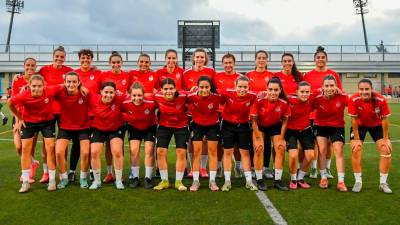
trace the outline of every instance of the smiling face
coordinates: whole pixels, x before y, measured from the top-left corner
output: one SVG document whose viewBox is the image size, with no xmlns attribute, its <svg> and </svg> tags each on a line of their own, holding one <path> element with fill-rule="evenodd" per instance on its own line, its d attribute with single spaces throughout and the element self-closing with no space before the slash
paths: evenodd
<svg viewBox="0 0 400 225">
<path fill-rule="evenodd" d="M 265 69 L 267 65 L 268 56 L 263 52 L 259 52 L 256 56 L 255 63 L 257 68 L 260 69 L 265 70 Z"/>
<path fill-rule="evenodd" d="M 369 83 L 365 82 L 363 82 L 358 85 L 358 91 L 360 96 L 363 101 L 369 101 L 372 97 L 372 87 Z"/>
<path fill-rule="evenodd" d="M 43 95 L 44 85 L 43 81 L 38 79 L 35 79 L 31 81 L 29 85 L 31 92 L 32 97 L 39 97 Z"/>
<path fill-rule="evenodd" d="M 204 80 L 202 81 L 200 81 L 198 87 L 198 95 L 202 97 L 206 97 L 210 95 L 211 91 L 211 86 L 209 82 Z"/>
<path fill-rule="evenodd" d="M 166 55 L 165 60 L 166 66 L 169 68 L 174 68 L 176 67 L 178 62 L 178 58 L 175 52 L 168 52 Z"/>
<path fill-rule="evenodd" d="M 193 57 L 194 63 L 194 67 L 197 69 L 201 69 L 205 66 L 206 58 L 206 53 L 202 52 L 195 52 Z"/>
<path fill-rule="evenodd" d="M 270 82 L 268 85 L 267 90 L 267 96 L 269 101 L 276 101 L 278 99 L 281 92 L 282 91 L 278 83 L 274 83 Z"/>
<path fill-rule="evenodd" d="M 130 94 L 132 102 L 136 105 L 141 105 L 143 102 L 144 97 L 143 90 L 139 88 L 132 88 L 131 90 L 131 94 Z"/>
<path fill-rule="evenodd" d="M 282 66 L 283 70 L 284 71 L 289 74 L 291 73 L 294 63 L 294 61 L 292 57 L 287 55 L 283 57 L 281 61 Z"/>
<path fill-rule="evenodd" d="M 148 72 L 150 69 L 151 61 L 150 63 L 150 58 L 149 58 L 145 56 L 141 56 L 140 58 L 139 56 L 138 63 L 137 62 L 138 66 L 140 72 Z"/>
<path fill-rule="evenodd" d="M 308 101 L 309 98 L 311 94 L 311 87 L 308 85 L 303 85 L 305 86 L 300 86 L 297 91 L 297 95 L 300 100 L 300 101 L 304 102 Z"/>
<path fill-rule="evenodd" d="M 93 60 L 91 56 L 90 55 L 82 54 L 79 58 L 79 60 L 81 67 L 82 70 L 86 71 L 91 68 L 92 60 Z"/>
<path fill-rule="evenodd" d="M 165 99 L 169 101 L 174 99 L 175 98 L 176 88 L 173 84 L 164 84 L 162 88 L 162 94 L 163 94 Z"/>
<path fill-rule="evenodd" d="M 336 88 L 337 86 L 335 81 L 333 80 L 325 80 L 323 83 L 323 88 L 322 86 L 324 94 L 324 95 L 328 97 L 331 97 L 335 95 Z"/>
<path fill-rule="evenodd" d="M 30 77 L 32 75 L 35 73 L 37 66 L 36 61 L 32 59 L 27 59 L 24 64 L 24 74 Z"/>
<path fill-rule="evenodd" d="M 320 52 L 316 54 L 314 60 L 315 64 L 317 68 L 324 69 L 326 67 L 327 59 L 326 55 L 322 52 Z"/>
<path fill-rule="evenodd" d="M 111 57 L 109 64 L 111 67 L 112 72 L 115 73 L 120 73 L 121 71 L 122 65 L 122 61 L 121 57 L 117 56 L 112 56 L 114 57 Z"/>
<path fill-rule="evenodd" d="M 106 86 L 101 90 L 101 94 L 102 98 L 101 99 L 104 104 L 108 104 L 112 102 L 116 94 L 116 93 L 115 89 L 111 86 Z"/>
<path fill-rule="evenodd" d="M 233 74 L 235 71 L 235 62 L 233 58 L 229 57 L 225 58 L 224 57 L 223 64 L 224 70 L 226 74 Z"/>
<path fill-rule="evenodd" d="M 55 51 L 53 55 L 53 65 L 57 68 L 61 67 L 64 63 L 65 61 L 66 53 L 62 51 Z"/>
<path fill-rule="evenodd" d="M 66 75 L 65 78 L 64 84 L 66 88 L 68 93 L 76 93 L 78 92 L 78 88 L 80 84 L 79 77 L 75 75 Z"/>
<path fill-rule="evenodd" d="M 246 95 L 249 89 L 249 82 L 244 80 L 238 80 L 235 86 L 236 91 L 238 96 L 240 96 L 241 97 Z"/>
</svg>

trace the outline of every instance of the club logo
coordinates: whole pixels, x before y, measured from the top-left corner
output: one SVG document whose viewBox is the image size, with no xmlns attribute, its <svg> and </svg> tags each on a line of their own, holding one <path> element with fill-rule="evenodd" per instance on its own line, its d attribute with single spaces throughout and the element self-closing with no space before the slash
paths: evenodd
<svg viewBox="0 0 400 225">
<path fill-rule="evenodd" d="M 114 111 L 116 106 L 115 105 L 114 103 L 111 107 L 111 110 Z"/>
<path fill-rule="evenodd" d="M 78 100 L 78 104 L 82 104 L 83 103 L 83 99 L 81 98 Z"/>
<path fill-rule="evenodd" d="M 122 85 L 126 85 L 126 83 L 127 83 L 125 79 L 123 80 L 122 81 Z"/>
<path fill-rule="evenodd" d="M 281 111 L 280 107 L 276 107 L 278 108 L 275 108 L 275 112 L 280 112 Z"/>
<path fill-rule="evenodd" d="M 90 75 L 90 80 L 94 80 L 94 75 Z"/>
<path fill-rule="evenodd" d="M 208 110 L 209 108 L 210 110 L 214 108 L 213 104 L 211 102 L 208 106 Z"/>
<path fill-rule="evenodd" d="M 149 77 L 149 81 L 153 81 L 154 77 L 152 75 L 150 76 Z"/>
<path fill-rule="evenodd" d="M 246 107 L 249 107 L 250 106 L 250 102 L 247 102 L 246 105 Z"/>
<path fill-rule="evenodd" d="M 180 109 L 182 106 L 183 105 L 176 105 L 176 109 Z"/>
<path fill-rule="evenodd" d="M 382 111 L 377 107 L 375 109 L 375 113 L 378 114 Z"/>
<path fill-rule="evenodd" d="M 49 99 L 47 97 L 44 99 L 44 103 L 47 104 L 49 103 Z"/>
<path fill-rule="evenodd" d="M 181 75 L 180 73 L 177 73 L 176 76 L 177 79 L 180 79 Z"/>
<path fill-rule="evenodd" d="M 149 115 L 150 114 L 150 110 L 148 109 L 147 109 L 144 111 L 145 115 Z"/>
<path fill-rule="evenodd" d="M 336 105 L 337 108 L 341 107 L 341 103 L 339 102 L 337 102 Z"/>
</svg>

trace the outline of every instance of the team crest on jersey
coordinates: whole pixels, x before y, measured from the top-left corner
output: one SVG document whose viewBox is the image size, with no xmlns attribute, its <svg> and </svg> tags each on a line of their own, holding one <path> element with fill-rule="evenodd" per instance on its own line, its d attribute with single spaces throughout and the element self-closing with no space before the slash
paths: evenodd
<svg viewBox="0 0 400 225">
<path fill-rule="evenodd" d="M 45 104 L 49 103 L 49 99 L 47 98 L 45 98 L 44 101 Z"/>
<path fill-rule="evenodd" d="M 114 111 L 116 106 L 115 105 L 114 103 L 111 107 L 111 110 Z"/>
<path fill-rule="evenodd" d="M 177 73 L 176 76 L 177 79 L 180 79 L 181 75 L 180 73 Z"/>
<path fill-rule="evenodd" d="M 180 109 L 182 105 L 176 105 L 176 109 Z"/>
<path fill-rule="evenodd" d="M 78 104 L 82 104 L 83 103 L 83 99 L 81 98 L 78 100 Z"/>
<path fill-rule="evenodd" d="M 90 80 L 94 80 L 94 75 L 90 75 L 89 79 L 90 77 Z"/>
<path fill-rule="evenodd" d="M 150 114 L 150 110 L 148 109 L 147 109 L 144 111 L 145 115 L 149 115 Z"/>
<path fill-rule="evenodd" d="M 364 109 L 360 106 L 359 105 L 358 110 L 362 110 Z"/>
<path fill-rule="evenodd" d="M 149 77 L 149 81 L 153 81 L 154 77 L 152 75 L 150 76 Z"/>
<path fill-rule="evenodd" d="M 250 102 L 247 102 L 246 105 L 246 107 L 249 107 L 250 106 Z"/>
<path fill-rule="evenodd" d="M 125 79 L 123 80 L 122 81 L 122 85 L 126 85 L 126 83 L 127 83 Z"/>
<path fill-rule="evenodd" d="M 375 109 L 375 113 L 378 114 L 382 111 L 378 108 L 380 107 L 376 107 Z"/>
<path fill-rule="evenodd" d="M 209 108 L 210 110 L 214 108 L 213 104 L 211 102 L 208 106 L 208 110 Z"/>
<path fill-rule="evenodd" d="M 341 105 L 341 103 L 339 102 L 338 103 L 337 101 L 336 106 L 338 109 Z"/>
<path fill-rule="evenodd" d="M 281 111 L 280 107 L 276 107 L 275 110 L 275 112 L 280 112 Z"/>
</svg>

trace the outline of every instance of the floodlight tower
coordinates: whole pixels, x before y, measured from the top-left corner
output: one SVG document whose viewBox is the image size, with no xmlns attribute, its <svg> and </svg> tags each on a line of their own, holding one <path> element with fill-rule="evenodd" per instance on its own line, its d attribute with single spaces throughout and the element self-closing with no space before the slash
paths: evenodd
<svg viewBox="0 0 400 225">
<path fill-rule="evenodd" d="M 8 34 L 6 47 L 5 52 L 8 52 L 10 48 L 10 42 L 12 27 L 14 16 L 15 12 L 16 13 L 20 14 L 22 9 L 24 8 L 24 1 L 20 0 L 6 0 L 6 5 L 7 11 L 11 13 L 11 17 L 10 22 Z"/>
<path fill-rule="evenodd" d="M 364 36 L 366 51 L 368 54 L 369 52 L 369 50 L 367 37 L 365 23 L 364 18 L 364 14 L 366 14 L 369 12 L 368 9 L 366 9 L 368 2 L 368 0 L 353 0 L 353 3 L 356 10 L 356 14 L 361 14 L 363 28 Z"/>
</svg>

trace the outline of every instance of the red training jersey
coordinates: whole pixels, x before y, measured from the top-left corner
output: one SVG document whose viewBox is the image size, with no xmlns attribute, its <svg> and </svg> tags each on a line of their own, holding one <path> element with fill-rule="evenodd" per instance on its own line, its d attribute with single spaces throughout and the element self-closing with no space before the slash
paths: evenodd
<svg viewBox="0 0 400 225">
<path fill-rule="evenodd" d="M 97 94 L 98 95 L 92 95 L 90 99 L 90 109 L 94 116 L 92 123 L 92 127 L 93 127 L 101 131 L 115 131 L 119 129 L 123 124 L 122 107 L 122 103 L 126 98 L 126 94 L 120 95 L 115 95 L 114 99 L 111 103 L 107 104 L 103 103 L 101 99 L 102 99 L 101 95 Z"/>
<path fill-rule="evenodd" d="M 303 102 L 299 100 L 297 96 L 289 96 L 288 99 L 288 103 L 291 110 L 291 114 L 289 118 L 287 128 L 293 130 L 302 131 L 310 127 L 310 125 L 309 116 L 313 109 L 312 107 L 312 103 L 313 99 L 310 97 L 309 101 Z"/>
<path fill-rule="evenodd" d="M 157 73 L 153 72 L 154 71 L 142 72 L 138 70 L 132 70 L 129 72 L 131 78 L 132 84 L 135 82 L 139 82 L 143 85 L 145 94 L 146 93 L 154 93 L 154 91 L 158 89 L 158 77 Z"/>
<path fill-rule="evenodd" d="M 281 123 L 283 117 L 289 117 L 291 113 L 290 108 L 285 100 L 279 99 L 275 101 L 272 102 L 265 98 L 258 98 L 253 105 L 252 109 L 251 110 L 251 115 L 253 116 L 257 116 L 257 121 L 258 125 L 260 125 L 264 127 L 267 127 Z"/>
<path fill-rule="evenodd" d="M 348 98 L 347 94 L 339 94 L 329 99 L 325 98 L 322 94 L 317 95 L 313 103 L 313 107 L 316 111 L 316 117 L 313 124 L 320 126 L 335 127 L 344 127 L 345 123 L 344 116 L 344 112 L 346 105 L 347 107 Z"/>
<path fill-rule="evenodd" d="M 61 107 L 60 116 L 60 128 L 68 130 L 78 130 L 87 129 L 91 127 L 91 120 L 88 113 L 89 107 L 89 101 L 91 93 L 85 96 L 82 95 L 80 91 L 74 95 L 69 95 L 65 88 L 65 89 L 56 95 L 56 100 L 60 103 Z"/>
<path fill-rule="evenodd" d="M 102 73 L 101 78 L 101 83 L 107 82 L 111 82 L 115 83 L 117 90 L 125 94 L 129 88 L 131 84 L 131 81 L 129 73 L 124 71 L 120 71 L 122 72 L 118 74 L 116 74 L 111 71 L 106 71 Z"/>
<path fill-rule="evenodd" d="M 164 66 L 163 68 L 157 70 L 156 72 L 158 79 L 158 87 L 161 88 L 161 84 L 164 79 L 166 78 L 170 78 L 173 80 L 174 80 L 176 87 L 177 90 L 181 90 L 182 88 L 182 77 L 184 72 L 182 68 L 176 66 L 172 72 L 173 73 L 169 73 L 167 69 L 168 68 Z"/>
<path fill-rule="evenodd" d="M 387 103 L 385 97 L 377 93 L 374 92 L 375 98 L 368 101 L 363 101 L 360 97 L 359 93 L 355 93 L 349 100 L 348 107 L 348 112 L 350 116 L 357 116 L 357 121 L 360 126 L 367 127 L 374 127 L 382 125 L 382 118 L 388 117 L 390 115 L 390 111 Z"/>
<path fill-rule="evenodd" d="M 63 84 L 64 82 L 64 75 L 68 72 L 73 71 L 73 69 L 67 66 L 62 65 L 61 68 L 54 68 L 53 64 L 49 64 L 51 65 L 46 65 L 42 67 L 41 68 L 38 73 L 41 75 L 42 75 L 46 82 L 46 85 L 54 85 Z"/>
<path fill-rule="evenodd" d="M 88 89 L 92 94 L 98 94 L 100 93 L 101 85 L 101 80 L 102 72 L 99 70 L 95 70 L 91 69 L 87 71 L 83 72 L 80 68 L 75 70 L 75 72 L 79 75 L 80 79 L 82 85 Z"/>
<path fill-rule="evenodd" d="M 249 122 L 250 109 L 252 105 L 256 99 L 256 94 L 253 92 L 249 92 L 243 96 L 238 96 L 236 90 L 228 89 L 222 93 L 222 98 L 221 102 L 224 103 L 224 108 L 222 114 L 222 119 L 235 124 L 240 123 L 244 123 Z"/>
<path fill-rule="evenodd" d="M 273 73 L 267 70 L 263 72 L 258 72 L 255 70 L 254 70 L 247 73 L 246 74 L 250 81 L 249 82 L 249 86 L 250 90 L 256 93 L 258 93 L 262 91 L 266 91 L 267 89 L 267 84 L 269 80 L 273 77 Z"/>
<path fill-rule="evenodd" d="M 199 71 L 196 71 L 192 69 L 194 68 L 190 68 L 185 71 L 184 70 L 182 84 L 184 90 L 189 91 L 193 88 L 191 87 L 197 86 L 198 79 L 202 76 L 207 76 L 211 78 L 211 80 L 213 80 L 215 75 L 215 70 L 209 67 L 203 67 L 203 69 Z"/>
<path fill-rule="evenodd" d="M 305 74 L 304 76 L 304 80 L 311 84 L 311 88 L 313 92 L 318 91 L 318 89 L 322 88 L 323 82 L 323 80 L 326 76 L 330 74 L 334 76 L 337 82 L 337 85 L 339 89 L 342 89 L 342 86 L 340 78 L 337 72 L 334 71 L 330 69 L 327 69 L 327 70 L 323 72 L 319 72 L 314 69 Z"/>
<path fill-rule="evenodd" d="M 180 91 L 176 97 L 173 100 L 169 101 L 165 99 L 163 93 L 159 92 L 155 94 L 155 100 L 158 106 L 160 112 L 159 125 L 172 128 L 182 128 L 188 126 L 188 119 L 186 113 L 186 108 L 185 103 L 186 105 L 187 96 L 185 93 Z"/>
<path fill-rule="evenodd" d="M 42 95 L 38 97 L 32 97 L 30 89 L 26 90 L 16 95 L 11 98 L 11 103 L 19 107 L 19 112 L 21 115 L 23 120 L 27 122 L 33 123 L 37 123 L 49 121 L 54 119 L 54 112 L 52 107 L 54 100 L 56 94 L 64 89 L 64 87 L 60 85 L 56 85 L 52 86 L 45 86 Z"/>
<path fill-rule="evenodd" d="M 132 102 L 130 98 L 128 97 L 123 103 L 122 107 L 124 119 L 124 121 L 126 121 L 132 126 L 140 130 L 144 130 L 157 124 L 156 116 L 155 114 L 156 104 L 153 98 L 150 98 L 144 99 L 142 104 L 140 105 L 136 105 Z"/>
<path fill-rule="evenodd" d="M 303 81 L 303 76 L 299 71 L 298 75 L 299 77 L 297 82 L 292 74 L 287 75 L 280 71 L 281 72 L 277 72 L 272 76 L 277 77 L 281 80 L 283 87 L 284 90 L 287 95 L 292 95 L 296 93 L 298 85 L 299 82 Z"/>
<path fill-rule="evenodd" d="M 219 95 L 212 93 L 208 96 L 207 97 L 203 97 L 199 96 L 197 91 L 188 95 L 188 102 L 192 111 L 192 118 L 195 123 L 202 126 L 209 126 L 217 124 L 219 120 L 218 109 L 220 102 L 221 98 Z"/>
</svg>

